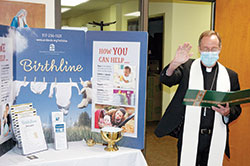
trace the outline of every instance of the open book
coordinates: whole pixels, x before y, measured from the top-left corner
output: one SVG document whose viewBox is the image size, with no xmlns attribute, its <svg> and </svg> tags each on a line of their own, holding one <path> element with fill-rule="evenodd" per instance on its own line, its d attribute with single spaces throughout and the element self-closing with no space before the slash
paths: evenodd
<svg viewBox="0 0 250 166">
<path fill-rule="evenodd" d="M 200 106 L 207 107 L 215 106 L 219 104 L 224 104 L 229 103 L 229 106 L 242 104 L 245 103 L 249 103 L 250 101 L 250 89 L 242 90 L 238 91 L 226 92 L 213 91 L 207 90 L 200 90 L 188 89 L 185 96 L 183 100 L 183 104 L 186 105 Z"/>
</svg>

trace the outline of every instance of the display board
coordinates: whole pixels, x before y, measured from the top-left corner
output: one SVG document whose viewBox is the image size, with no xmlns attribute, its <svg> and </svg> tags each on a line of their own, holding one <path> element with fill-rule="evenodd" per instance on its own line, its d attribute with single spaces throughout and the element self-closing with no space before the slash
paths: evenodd
<svg viewBox="0 0 250 166">
<path fill-rule="evenodd" d="M 12 103 L 12 90 L 13 70 L 13 53 L 14 45 L 13 38 L 9 35 L 12 31 L 6 26 L 1 26 L 0 31 L 0 144 L 8 140 L 13 136 L 11 120 L 10 107 Z"/>
<path fill-rule="evenodd" d="M 93 56 L 93 65 L 94 91 L 95 97 L 92 104 L 92 129 L 96 131 L 98 127 L 97 123 L 98 119 L 96 116 L 102 111 L 111 116 L 111 125 L 121 127 L 126 131 L 125 136 L 119 143 L 120 145 L 130 147 L 135 147 L 139 149 L 144 149 L 145 112 L 146 91 L 147 57 L 147 32 L 105 32 L 99 31 L 97 32 L 89 31 L 85 34 L 87 35 L 86 44 L 88 49 L 87 52 Z M 123 121 L 129 120 L 125 124 L 121 122 L 116 123 L 115 114 L 119 114 L 119 109 L 126 111 Z M 124 76 L 126 72 L 129 72 L 128 76 Z M 104 116 L 104 126 L 105 124 L 106 116 Z M 95 123 L 93 123 L 94 119 Z"/>
<path fill-rule="evenodd" d="M 51 112 L 59 111 L 63 112 L 67 128 L 67 141 L 78 141 L 83 139 L 87 135 L 101 141 L 98 133 L 102 127 L 107 126 L 121 127 L 125 130 L 124 138 L 120 141 L 119 145 L 140 149 L 144 149 L 144 140 L 146 85 L 147 53 L 147 32 L 90 32 L 65 30 L 22 28 L 16 28 L 14 34 L 15 52 L 13 56 L 13 104 L 32 103 L 41 119 L 44 133 L 47 142 L 53 142 L 52 135 Z"/>
</svg>

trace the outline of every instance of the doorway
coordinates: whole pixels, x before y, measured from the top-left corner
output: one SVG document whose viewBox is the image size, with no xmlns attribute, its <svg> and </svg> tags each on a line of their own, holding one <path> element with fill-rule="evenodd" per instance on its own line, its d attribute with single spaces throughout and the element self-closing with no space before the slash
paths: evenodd
<svg viewBox="0 0 250 166">
<path fill-rule="evenodd" d="M 149 18 L 148 23 L 148 62 L 147 71 L 148 69 L 147 76 L 147 94 L 146 115 L 146 122 L 151 122 L 155 121 L 156 122 L 160 120 L 161 119 L 162 111 L 162 88 L 161 84 L 159 80 L 160 74 L 160 70 L 161 72 L 163 61 L 162 63 L 163 57 L 163 35 L 164 17 L 162 16 L 156 16 L 158 17 L 153 17 Z M 138 31 L 139 29 L 139 22 L 137 17 L 136 19 L 132 19 L 128 20 L 127 29 L 129 31 Z"/>
<path fill-rule="evenodd" d="M 161 117 L 162 113 L 162 90 L 160 80 L 160 72 L 162 68 L 163 50 L 163 24 L 164 26 L 163 16 L 159 16 L 155 17 L 149 18 L 148 27 L 148 37 L 149 35 L 148 42 L 148 67 L 147 88 L 147 94 L 146 121 L 148 122 L 155 121 L 159 121 Z"/>
</svg>

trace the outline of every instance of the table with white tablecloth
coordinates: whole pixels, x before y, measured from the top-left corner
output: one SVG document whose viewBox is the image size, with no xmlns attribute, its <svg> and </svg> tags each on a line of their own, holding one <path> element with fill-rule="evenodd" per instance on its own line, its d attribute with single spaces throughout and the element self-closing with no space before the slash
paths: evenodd
<svg viewBox="0 0 250 166">
<path fill-rule="evenodd" d="M 18 154 L 16 147 L 11 150 L 2 156 L 0 158 L 0 166 L 146 166 L 147 164 L 145 159 L 142 153 L 139 149 L 134 149 L 122 147 L 119 147 L 119 150 L 115 152 L 108 152 L 104 150 L 104 146 L 100 145 L 95 145 L 91 147 L 87 146 L 85 142 L 81 141 L 77 142 L 68 142 L 68 149 L 62 150 L 55 150 L 52 145 L 48 145 L 48 150 L 32 154 L 31 157 L 35 157 L 35 159 L 30 159 L 26 156 Z"/>
</svg>

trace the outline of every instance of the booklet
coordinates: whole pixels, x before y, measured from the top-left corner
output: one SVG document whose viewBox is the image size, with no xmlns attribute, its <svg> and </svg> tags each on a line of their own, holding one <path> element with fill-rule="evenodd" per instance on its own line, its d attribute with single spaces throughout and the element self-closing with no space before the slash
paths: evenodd
<svg viewBox="0 0 250 166">
<path fill-rule="evenodd" d="M 223 104 L 229 103 L 229 106 L 237 105 L 241 104 L 248 103 L 250 102 L 250 89 L 242 90 L 238 91 L 224 92 L 215 91 L 205 90 L 200 90 L 188 89 L 184 98 L 183 103 L 185 105 L 199 106 L 208 107 L 215 106 L 219 104 L 225 105 Z"/>
<path fill-rule="evenodd" d="M 47 146 L 42 128 L 41 121 L 39 116 L 33 116 L 29 117 L 26 117 L 20 118 L 19 122 L 20 126 L 20 134 L 22 142 L 22 146 L 23 154 L 25 155 L 30 154 L 41 151 L 46 150 L 47 150 Z"/>
<path fill-rule="evenodd" d="M 37 113 L 36 109 L 33 108 L 33 104 L 31 103 L 24 103 L 26 104 L 12 105 L 11 108 L 11 114 L 13 129 L 14 135 L 17 141 L 19 149 L 20 148 L 22 147 L 22 142 L 20 134 L 20 122 L 19 122 L 21 118 L 35 116 L 37 115 Z"/>
</svg>

